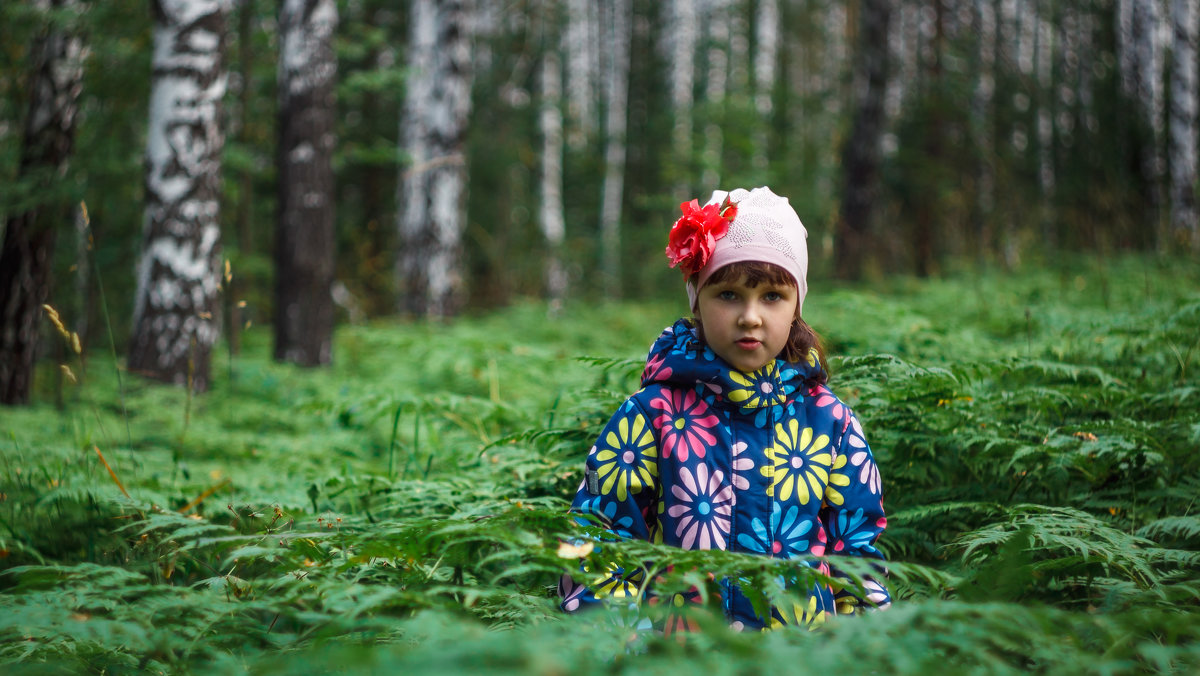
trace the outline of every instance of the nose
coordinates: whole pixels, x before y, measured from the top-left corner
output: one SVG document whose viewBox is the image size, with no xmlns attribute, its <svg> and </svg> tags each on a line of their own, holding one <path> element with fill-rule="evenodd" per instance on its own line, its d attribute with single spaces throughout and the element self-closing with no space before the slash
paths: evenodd
<svg viewBox="0 0 1200 676">
<path fill-rule="evenodd" d="M 761 316 L 758 308 L 755 303 L 751 302 L 745 304 L 739 314 L 738 321 L 739 326 L 746 328 L 755 328 L 761 325 Z"/>
</svg>

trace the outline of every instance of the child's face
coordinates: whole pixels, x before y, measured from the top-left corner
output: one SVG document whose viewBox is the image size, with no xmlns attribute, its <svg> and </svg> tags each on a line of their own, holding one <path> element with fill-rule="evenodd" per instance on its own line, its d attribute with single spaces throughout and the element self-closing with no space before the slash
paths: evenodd
<svg viewBox="0 0 1200 676">
<path fill-rule="evenodd" d="M 763 282 L 752 288 L 746 285 L 746 276 L 734 281 L 710 282 L 699 291 L 697 312 L 702 328 L 704 340 L 711 349 L 737 370 L 747 372 L 757 370 L 774 360 L 782 351 L 788 340 L 797 305 L 797 290 L 795 286 Z"/>
</svg>

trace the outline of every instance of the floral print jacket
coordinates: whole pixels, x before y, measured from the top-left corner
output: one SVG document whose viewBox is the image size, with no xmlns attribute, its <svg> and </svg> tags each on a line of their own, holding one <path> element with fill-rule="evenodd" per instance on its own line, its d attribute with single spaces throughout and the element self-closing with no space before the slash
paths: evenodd
<svg viewBox="0 0 1200 676">
<path fill-rule="evenodd" d="M 572 511 L 595 515 L 616 535 L 665 543 L 687 549 L 717 549 L 750 552 L 781 558 L 835 554 L 883 558 L 874 544 L 887 523 L 882 509 L 880 476 L 856 416 L 824 385 L 809 386 L 822 374 L 815 358 L 800 364 L 777 360 L 750 374 L 736 371 L 701 343 L 687 319 L 678 321 L 655 340 L 642 375 L 642 388 L 624 403 L 601 432 L 587 459 L 585 478 L 573 501 Z M 788 609 L 772 608 L 771 618 L 758 617 L 736 583 L 722 582 L 722 600 L 727 618 L 736 628 L 758 628 L 786 623 L 817 624 L 830 614 L 853 612 L 862 599 L 820 585 L 811 590 L 807 604 Z M 635 597 L 640 579 L 619 571 L 613 575 L 564 575 L 559 587 L 563 610 L 574 611 L 609 597 Z M 882 607 L 891 603 L 885 587 L 869 579 L 866 605 Z"/>
</svg>

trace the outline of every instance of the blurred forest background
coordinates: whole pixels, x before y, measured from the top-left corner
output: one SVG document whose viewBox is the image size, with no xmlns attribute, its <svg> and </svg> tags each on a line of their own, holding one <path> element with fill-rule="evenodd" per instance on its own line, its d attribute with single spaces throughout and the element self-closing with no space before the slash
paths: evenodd
<svg viewBox="0 0 1200 676">
<path fill-rule="evenodd" d="M 0 405 L 0 485 L 0 671 L 6 673 L 559 673 L 670 672 L 684 662 L 717 674 L 761 670 L 889 673 L 1200 673 L 1200 265 L 1196 214 L 1198 0 L 170 0 L 0 0 Z M 880 542 L 896 604 L 891 610 L 763 637 L 726 631 L 713 581 L 736 578 L 797 618 L 807 601 L 779 587 L 796 561 L 732 552 L 687 551 L 632 539 L 564 548 L 580 531 L 565 512 L 585 451 L 638 380 L 646 342 L 685 305 L 679 273 L 666 267 L 662 249 L 680 202 L 723 188 L 764 184 L 789 197 L 809 231 L 812 288 L 804 312 L 826 339 L 837 392 L 865 423 L 886 489 L 889 528 Z M 712 614 L 654 601 L 566 619 L 554 584 L 564 570 L 646 567 L 663 599 L 699 587 Z M 687 639 L 642 630 L 648 621 L 701 623 Z M 836 567 L 854 577 L 869 569 L 842 556 Z"/>
<path fill-rule="evenodd" d="M 25 0 L 0 4 L 0 326 L 0 383 L 5 403 L 28 401 L 34 357 L 63 347 L 45 347 L 42 304 L 57 307 L 70 335 L 126 352 L 131 371 L 207 389 L 210 352 L 222 338 L 236 354 L 241 330 L 252 324 L 275 326 L 275 358 L 305 364 L 328 363 L 333 323 L 390 315 L 437 316 L 501 307 L 520 297 L 545 296 L 551 309 L 598 298 L 679 295 L 678 273 L 663 266 L 662 247 L 679 202 L 721 187 L 768 185 L 790 199 L 808 228 L 813 277 L 877 280 L 896 274 L 935 276 L 973 265 L 1004 269 L 1130 251 L 1194 257 L 1200 245 L 1196 216 L 1197 0 L 515 0 L 500 2 L 457 0 L 156 0 L 147 3 Z"/>
</svg>

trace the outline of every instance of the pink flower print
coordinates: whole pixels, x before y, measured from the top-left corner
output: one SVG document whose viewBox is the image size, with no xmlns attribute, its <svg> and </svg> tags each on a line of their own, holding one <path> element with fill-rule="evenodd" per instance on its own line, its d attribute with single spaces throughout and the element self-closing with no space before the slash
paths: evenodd
<svg viewBox="0 0 1200 676">
<path fill-rule="evenodd" d="M 725 485 L 722 471 L 716 470 L 710 475 L 708 466 L 701 464 L 696 467 L 694 475 L 686 466 L 679 468 L 679 482 L 671 487 L 672 494 L 679 501 L 668 509 L 668 514 L 672 517 L 679 519 L 675 535 L 682 538 L 681 547 L 685 549 L 727 549 L 726 538 L 730 532 L 733 490 L 731 486 Z"/>
<path fill-rule="evenodd" d="M 883 610 L 891 606 L 890 596 L 885 587 L 877 581 L 868 578 L 864 582 L 864 587 L 867 592 L 866 599 L 870 603 L 875 604 L 878 609 Z"/>
<path fill-rule="evenodd" d="M 846 414 L 847 409 L 826 386 L 820 385 L 811 390 L 810 395 L 816 398 L 815 405 L 819 408 L 829 408 L 829 412 L 835 420 L 842 420 Z"/>
<path fill-rule="evenodd" d="M 572 612 L 578 609 L 580 605 L 580 598 L 587 590 L 587 586 L 576 583 L 570 575 L 564 573 L 560 578 L 558 586 L 559 597 L 563 599 L 561 607 L 568 612 Z"/>
<path fill-rule="evenodd" d="M 656 355 L 648 360 L 644 369 L 641 375 L 641 383 L 647 383 L 669 379 L 673 372 L 672 368 L 664 365 L 665 360 L 665 356 L 661 355 Z"/>
<path fill-rule="evenodd" d="M 810 553 L 815 556 L 824 556 L 828 540 L 825 527 L 819 523 L 816 532 L 816 542 L 813 543 L 810 548 Z"/>
<path fill-rule="evenodd" d="M 662 458 L 670 458 L 674 453 L 680 461 L 686 461 L 692 453 L 701 458 L 705 457 L 707 447 L 716 443 L 716 438 L 711 430 L 718 424 L 718 418 L 710 412 L 707 404 L 692 390 L 683 391 L 663 390 L 660 395 L 650 402 L 651 407 L 663 411 L 652 423 L 661 432 Z"/>
</svg>

